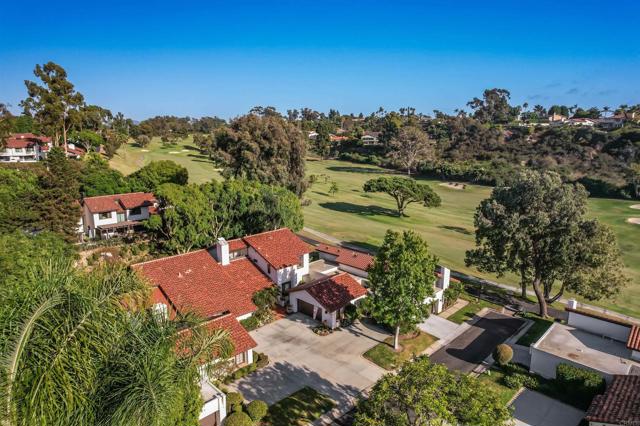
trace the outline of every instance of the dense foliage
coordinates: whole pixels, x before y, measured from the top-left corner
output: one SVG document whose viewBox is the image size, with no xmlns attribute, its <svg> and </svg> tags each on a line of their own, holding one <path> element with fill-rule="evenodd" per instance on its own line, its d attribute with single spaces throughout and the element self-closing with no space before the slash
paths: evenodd
<svg viewBox="0 0 640 426">
<path fill-rule="evenodd" d="M 171 183 L 179 185 L 186 185 L 188 181 L 188 170 L 184 167 L 170 160 L 163 160 L 159 161 L 154 161 L 149 163 L 127 177 L 128 182 L 132 192 L 153 192 L 161 185 L 167 183 Z"/>
<path fill-rule="evenodd" d="M 467 252 L 465 261 L 467 265 L 477 266 L 479 270 L 501 275 L 508 271 L 518 274 L 521 280 L 522 295 L 526 297 L 526 287 L 532 286 L 539 303 L 541 316 L 547 316 L 547 305 L 561 297 L 565 290 L 572 291 L 590 300 L 595 300 L 616 295 L 626 283 L 620 253 L 615 236 L 611 230 L 597 220 L 586 218 L 587 194 L 582 185 L 565 184 L 557 173 L 548 172 L 523 171 L 503 185 L 494 188 L 489 199 L 483 200 L 477 209 L 474 218 L 476 241 L 476 248 Z"/>
<path fill-rule="evenodd" d="M 146 223 L 148 229 L 153 232 L 159 245 L 166 251 L 179 253 L 211 245 L 221 236 L 229 239 L 284 227 L 297 231 L 302 228 L 303 218 L 299 200 L 293 193 L 283 188 L 241 179 L 235 179 L 222 182 L 213 181 L 202 185 L 189 185 L 181 186 L 174 184 L 161 185 L 155 192 L 160 204 L 158 215 L 154 215 Z"/>
<path fill-rule="evenodd" d="M 589 401 L 595 396 L 604 393 L 606 385 L 604 379 L 599 373 L 582 368 L 577 367 L 569 364 L 561 363 L 556 368 L 556 381 L 559 388 L 565 392 L 575 394 L 576 398 Z"/>
<path fill-rule="evenodd" d="M 438 207 L 441 203 L 441 198 L 426 184 L 422 184 L 415 180 L 410 178 L 394 177 L 381 177 L 369 180 L 364 184 L 363 189 L 366 192 L 379 192 L 384 193 L 392 197 L 396 202 L 398 216 L 405 216 L 405 210 L 408 205 L 414 203 L 422 203 L 424 207 Z"/>
<path fill-rule="evenodd" d="M 412 425 L 423 426 L 438 426 L 443 424 L 485 426 L 505 426 L 512 423 L 510 409 L 501 402 L 498 394 L 493 389 L 488 388 L 475 377 L 450 372 L 445 366 L 431 363 L 425 355 L 413 362 L 406 362 L 397 374 L 387 374 L 376 383 L 371 390 L 368 397 L 358 404 L 354 422 L 354 426 L 408 426 Z"/>
</svg>

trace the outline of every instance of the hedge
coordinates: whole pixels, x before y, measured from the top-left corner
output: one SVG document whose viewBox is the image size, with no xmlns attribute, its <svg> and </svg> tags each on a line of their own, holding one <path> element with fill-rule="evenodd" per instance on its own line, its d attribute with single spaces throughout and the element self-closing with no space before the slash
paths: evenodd
<svg viewBox="0 0 640 426">
<path fill-rule="evenodd" d="M 556 369 L 556 380 L 558 385 L 562 390 L 576 394 L 585 400 L 591 400 L 594 396 L 604 392 L 606 386 L 604 378 L 598 373 L 568 364 L 560 363 Z"/>
</svg>

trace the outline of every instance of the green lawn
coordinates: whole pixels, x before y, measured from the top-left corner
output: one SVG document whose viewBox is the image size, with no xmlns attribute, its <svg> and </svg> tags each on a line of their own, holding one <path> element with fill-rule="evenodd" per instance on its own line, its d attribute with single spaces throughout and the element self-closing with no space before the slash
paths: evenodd
<svg viewBox="0 0 640 426">
<path fill-rule="evenodd" d="M 163 145 L 158 137 L 154 137 L 149 145 L 145 148 L 141 148 L 133 143 L 122 145 L 110 162 L 110 166 L 126 175 L 130 174 L 152 161 L 167 160 L 171 160 L 187 168 L 189 172 L 189 183 L 201 183 L 209 181 L 212 179 L 220 179 L 220 174 L 208 157 L 201 154 L 193 144 L 192 137 L 185 138 L 174 145 Z"/>
<path fill-rule="evenodd" d="M 502 307 L 481 299 L 477 299 L 468 295 L 464 294 L 459 297 L 470 302 L 463 307 L 447 318 L 450 321 L 460 324 L 467 321 L 473 319 L 476 313 L 485 308 L 489 308 L 493 309 L 500 310 Z"/>
<path fill-rule="evenodd" d="M 501 371 L 496 369 L 492 369 L 487 371 L 484 373 L 479 375 L 478 379 L 489 388 L 497 392 L 503 405 L 507 405 L 511 400 L 514 396 L 518 389 L 512 389 L 502 384 L 502 378 L 504 377 L 504 373 Z"/>
<path fill-rule="evenodd" d="M 289 396 L 270 406 L 268 410 L 267 416 L 263 419 L 261 424 L 267 426 L 296 426 L 311 423 L 325 413 L 333 408 L 335 404 L 331 399 L 324 395 L 309 387 L 304 387 Z"/>
<path fill-rule="evenodd" d="M 517 342 L 517 344 L 525 346 L 529 346 L 538 341 L 543 334 L 550 328 L 554 321 L 548 319 L 544 319 L 534 314 L 526 314 L 524 317 L 530 320 L 534 321 L 534 323 L 527 331 Z"/>
<path fill-rule="evenodd" d="M 367 194 L 362 191 L 362 185 L 366 180 L 394 172 L 374 166 L 333 160 L 311 161 L 307 161 L 307 174 L 328 175 L 330 179 L 326 184 L 322 178 L 304 194 L 312 203 L 303 209 L 305 216 L 305 226 L 324 232 L 342 240 L 358 244 L 366 248 L 375 248 L 380 244 L 387 229 L 403 230 L 412 229 L 419 233 L 427 240 L 432 251 L 439 256 L 441 263 L 459 271 L 471 273 L 484 278 L 497 280 L 494 275 L 478 273 L 474 268 L 467 268 L 464 264 L 465 251 L 474 246 L 473 214 L 480 201 L 490 195 L 491 187 L 467 184 L 465 190 L 453 189 L 440 185 L 441 181 L 424 179 L 442 197 L 442 205 L 437 208 L 426 209 L 418 204 L 411 204 L 406 211 L 409 217 L 399 218 L 394 213 L 394 201 L 384 194 Z M 626 219 L 630 217 L 640 217 L 640 211 L 628 208 L 635 202 L 605 199 L 589 199 L 590 213 L 612 227 L 618 238 L 622 250 L 627 272 L 631 279 L 629 285 L 614 302 L 610 301 L 601 302 L 600 305 L 622 313 L 640 316 L 640 225 L 627 224 Z M 519 281 L 515 275 L 507 275 L 497 281 L 515 285 Z M 339 190 L 334 196 L 328 193 L 332 181 L 337 183 Z"/>
<path fill-rule="evenodd" d="M 438 340 L 436 337 L 424 332 L 420 332 L 419 336 L 409 339 L 401 339 L 400 344 L 402 347 L 402 351 L 396 353 L 393 348 L 393 337 L 387 338 L 384 343 L 380 343 L 373 347 L 363 354 L 363 356 L 386 370 L 393 370 L 397 368 L 405 362 L 420 354 L 433 343 Z"/>
</svg>

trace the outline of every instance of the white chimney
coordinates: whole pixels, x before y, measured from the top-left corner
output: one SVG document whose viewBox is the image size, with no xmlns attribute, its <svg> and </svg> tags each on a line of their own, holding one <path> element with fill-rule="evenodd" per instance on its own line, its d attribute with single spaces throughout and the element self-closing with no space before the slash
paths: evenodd
<svg viewBox="0 0 640 426">
<path fill-rule="evenodd" d="M 573 299 L 569 299 L 567 302 L 567 307 L 571 309 L 578 309 L 578 304 L 577 300 Z"/>
<path fill-rule="evenodd" d="M 440 271 L 441 275 L 438 281 L 438 288 L 440 288 L 444 290 L 448 288 L 450 283 L 450 269 L 446 268 L 447 267 L 442 266 Z"/>
<path fill-rule="evenodd" d="M 221 237 L 217 239 L 216 249 L 216 253 L 217 259 L 221 265 L 225 266 L 230 263 L 229 248 L 227 241 Z"/>
</svg>

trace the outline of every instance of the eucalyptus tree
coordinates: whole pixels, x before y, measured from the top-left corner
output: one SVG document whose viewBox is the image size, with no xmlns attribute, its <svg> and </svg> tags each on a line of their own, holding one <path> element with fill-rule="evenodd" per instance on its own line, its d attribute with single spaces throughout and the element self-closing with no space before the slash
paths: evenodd
<svg viewBox="0 0 640 426">
<path fill-rule="evenodd" d="M 390 146 L 389 157 L 400 164 L 406 170 L 408 175 L 411 175 L 411 171 L 417 167 L 420 162 L 429 159 L 433 159 L 435 150 L 435 142 L 422 130 L 416 126 L 406 126 L 399 131 L 399 135 L 391 139 Z"/>
</svg>

